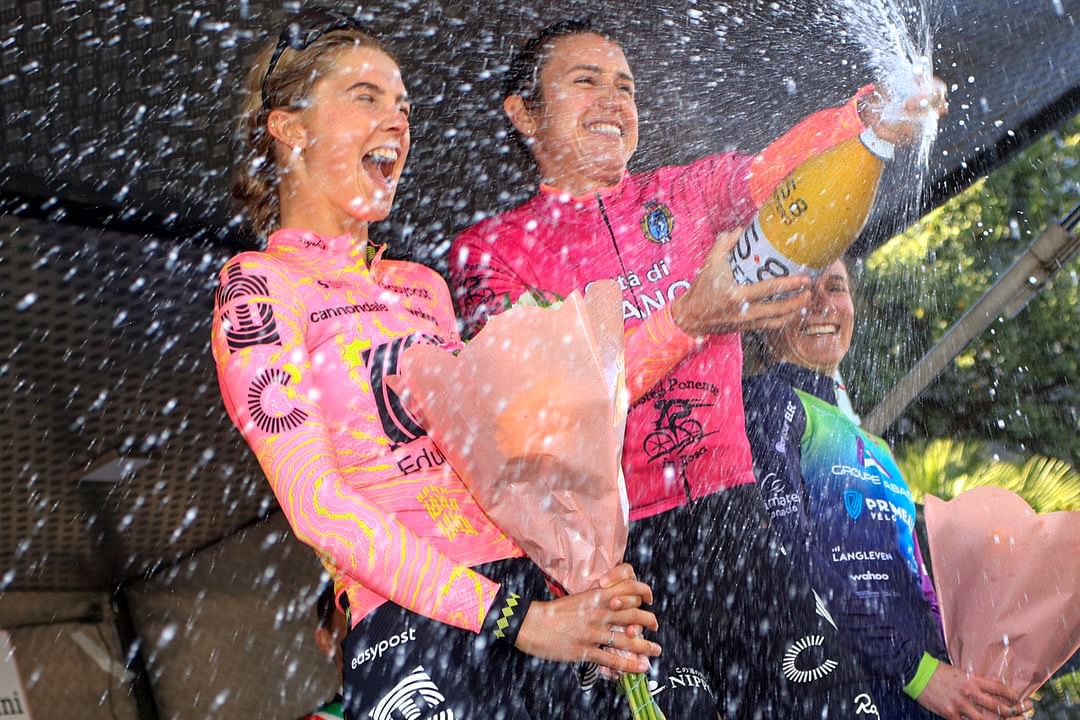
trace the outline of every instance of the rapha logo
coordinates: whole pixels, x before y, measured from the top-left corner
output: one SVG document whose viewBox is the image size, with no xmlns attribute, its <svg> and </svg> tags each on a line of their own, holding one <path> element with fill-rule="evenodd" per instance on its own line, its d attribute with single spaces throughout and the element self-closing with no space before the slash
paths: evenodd
<svg viewBox="0 0 1080 720">
<path fill-rule="evenodd" d="M 854 702 L 856 706 L 855 715 L 864 715 L 881 718 L 871 696 L 867 693 L 861 693 L 854 698 Z"/>
<path fill-rule="evenodd" d="M 400 720 L 404 718 L 411 720 L 455 720 L 455 713 L 450 708 L 439 709 L 447 699 L 421 665 L 417 667 L 384 696 L 368 714 L 369 720 Z"/>
</svg>

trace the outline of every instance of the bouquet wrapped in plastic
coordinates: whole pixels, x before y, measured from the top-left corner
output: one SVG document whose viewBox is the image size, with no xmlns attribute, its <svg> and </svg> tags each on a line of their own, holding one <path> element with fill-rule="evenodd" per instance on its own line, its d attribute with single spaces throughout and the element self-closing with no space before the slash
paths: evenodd
<svg viewBox="0 0 1080 720">
<path fill-rule="evenodd" d="M 1022 498 L 1003 488 L 981 487 L 967 491 L 949 502 L 930 496 L 926 497 L 925 512 L 931 558 L 947 647 L 954 666 L 986 677 L 999 678 L 1026 697 L 1036 690 L 1080 648 L 1080 512 L 1035 513 Z"/>
<path fill-rule="evenodd" d="M 417 414 L 428 433 L 486 513 L 525 550 L 531 559 L 570 593 L 597 587 L 599 577 L 623 560 L 628 530 L 628 501 L 620 466 L 628 402 L 625 380 L 621 291 L 613 281 L 593 283 L 585 296 L 576 291 L 552 308 L 521 303 L 490 319 L 484 329 L 455 356 L 431 345 L 415 344 L 403 353 L 393 387 Z M 622 678 L 635 717 L 661 717 L 639 673 Z"/>
</svg>

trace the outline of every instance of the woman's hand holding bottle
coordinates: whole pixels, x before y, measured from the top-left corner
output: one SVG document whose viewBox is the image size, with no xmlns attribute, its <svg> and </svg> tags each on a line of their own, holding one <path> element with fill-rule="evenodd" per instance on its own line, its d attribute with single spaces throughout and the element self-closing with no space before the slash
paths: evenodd
<svg viewBox="0 0 1080 720">
<path fill-rule="evenodd" d="M 672 305 L 672 315 L 675 322 L 688 335 L 699 337 L 706 335 L 780 328 L 790 321 L 803 305 L 804 299 L 802 293 L 810 287 L 811 281 L 809 275 L 801 274 L 768 280 L 753 284 L 738 284 L 733 276 L 729 258 L 744 231 L 735 229 L 719 235 L 687 292 L 677 298 Z"/>
<path fill-rule="evenodd" d="M 908 145 L 917 142 L 926 130 L 927 119 L 932 118 L 935 123 L 937 119 L 947 114 L 946 85 L 937 76 L 926 79 L 917 79 L 916 84 L 919 89 L 904 99 L 897 109 L 890 107 L 893 101 L 887 91 L 874 93 L 859 105 L 859 117 L 868 128 L 872 128 L 876 136 L 887 143 L 898 146 Z"/>
</svg>

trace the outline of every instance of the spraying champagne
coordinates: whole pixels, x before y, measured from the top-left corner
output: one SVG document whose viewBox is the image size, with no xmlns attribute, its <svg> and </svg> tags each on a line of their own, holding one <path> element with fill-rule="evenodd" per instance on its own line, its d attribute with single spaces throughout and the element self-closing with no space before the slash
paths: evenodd
<svg viewBox="0 0 1080 720">
<path fill-rule="evenodd" d="M 743 284 L 800 273 L 814 274 L 838 259 L 854 241 L 864 226 L 871 210 L 885 163 L 894 157 L 894 142 L 879 135 L 874 126 L 868 126 L 856 137 L 841 143 L 801 164 L 774 189 L 737 242 L 730 258 L 733 275 L 738 283 Z M 916 96 L 883 111 L 883 117 L 909 122 L 923 114 L 932 115 L 936 125 L 937 110 Z"/>
</svg>

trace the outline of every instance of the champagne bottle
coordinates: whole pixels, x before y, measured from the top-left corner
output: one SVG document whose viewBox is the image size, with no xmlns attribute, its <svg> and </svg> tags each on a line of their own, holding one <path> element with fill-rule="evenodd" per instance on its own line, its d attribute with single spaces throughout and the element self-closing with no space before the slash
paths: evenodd
<svg viewBox="0 0 1080 720">
<path fill-rule="evenodd" d="M 798 166 L 773 192 L 737 242 L 730 259 L 735 280 L 742 284 L 799 273 L 815 274 L 837 259 L 852 244 L 868 218 L 885 162 L 893 157 L 893 144 L 880 139 L 869 126 L 858 137 L 845 141 Z"/>
</svg>

